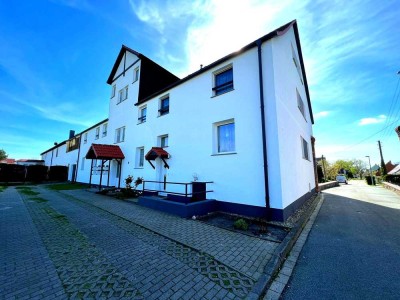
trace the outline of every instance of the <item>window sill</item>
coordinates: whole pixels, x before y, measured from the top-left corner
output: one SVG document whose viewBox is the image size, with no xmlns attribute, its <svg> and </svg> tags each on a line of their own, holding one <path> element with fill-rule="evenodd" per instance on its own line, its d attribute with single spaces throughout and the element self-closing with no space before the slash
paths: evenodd
<svg viewBox="0 0 400 300">
<path fill-rule="evenodd" d="M 138 122 L 137 125 L 144 124 L 142 123 L 146 123 L 146 121 L 142 122 Z"/>
<path fill-rule="evenodd" d="M 236 152 L 220 152 L 222 153 L 216 153 L 211 155 L 211 156 L 215 156 L 230 155 L 234 155 L 238 153 Z"/>
<path fill-rule="evenodd" d="M 169 115 L 169 113 L 165 113 L 161 115 L 158 115 L 158 117 L 162 117 L 168 115 Z"/>
<path fill-rule="evenodd" d="M 133 169 L 144 169 L 144 167 L 136 167 Z"/>
<path fill-rule="evenodd" d="M 235 90 L 233 87 L 232 89 L 221 93 L 217 95 L 212 95 L 211 98 L 213 98 L 226 94 Z"/>
</svg>

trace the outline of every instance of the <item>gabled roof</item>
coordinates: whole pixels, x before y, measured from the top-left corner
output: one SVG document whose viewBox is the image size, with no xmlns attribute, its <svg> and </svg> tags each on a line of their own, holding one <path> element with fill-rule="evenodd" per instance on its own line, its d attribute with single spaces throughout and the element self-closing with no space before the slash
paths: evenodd
<svg viewBox="0 0 400 300">
<path fill-rule="evenodd" d="M 304 85 L 306 93 L 308 106 L 311 120 L 312 124 L 314 124 L 314 120 L 312 110 L 311 103 L 308 86 L 307 77 L 306 77 L 304 64 L 301 47 L 299 34 L 298 30 L 297 21 L 293 20 L 258 39 L 247 45 L 238 51 L 232 53 L 206 66 L 182 79 L 177 81 L 154 93 L 145 98 L 141 99 L 136 105 L 141 104 L 173 88 L 215 67 L 220 64 L 237 56 L 253 48 L 258 46 L 258 44 L 269 40 L 275 37 L 280 36 L 284 34 L 293 26 L 296 42 L 297 49 L 298 51 Z"/>
<path fill-rule="evenodd" d="M 389 172 L 388 171 L 388 175 L 395 175 L 400 174 L 400 164 L 399 164 Z"/>
<path fill-rule="evenodd" d="M 114 159 L 124 159 L 125 157 L 122 151 L 118 145 L 112 145 L 96 144 L 92 144 L 87 153 L 86 156 L 87 159 L 103 159 L 107 160 Z"/>
<path fill-rule="evenodd" d="M 125 53 L 129 52 L 135 55 L 140 59 L 143 61 L 150 63 L 171 76 L 176 78 L 176 81 L 180 79 L 177 77 L 169 71 L 159 65 L 144 55 L 124 45 L 122 45 L 119 53 L 114 64 L 111 72 L 107 80 L 107 84 L 112 84 L 113 80 L 115 76 L 119 66 Z"/>
</svg>

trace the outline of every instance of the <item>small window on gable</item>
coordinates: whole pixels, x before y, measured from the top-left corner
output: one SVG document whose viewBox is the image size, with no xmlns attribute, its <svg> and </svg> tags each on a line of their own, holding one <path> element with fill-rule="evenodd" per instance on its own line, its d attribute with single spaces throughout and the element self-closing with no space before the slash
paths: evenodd
<svg viewBox="0 0 400 300">
<path fill-rule="evenodd" d="M 213 95 L 216 96 L 230 91 L 233 90 L 233 71 L 232 64 L 228 66 L 213 73 L 214 81 L 213 79 L 214 84 L 213 89 Z"/>
<path fill-rule="evenodd" d="M 160 147 L 164 148 L 167 147 L 168 147 L 168 135 L 163 135 L 159 137 L 159 143 Z"/>
<path fill-rule="evenodd" d="M 84 144 L 88 143 L 87 142 L 88 133 L 86 133 L 88 132 L 84 133 Z"/>
<path fill-rule="evenodd" d="M 169 113 L 169 96 L 166 96 L 160 99 L 159 112 L 159 116 L 161 116 Z"/>
<path fill-rule="evenodd" d="M 125 136 L 125 127 L 121 127 L 117 129 L 116 128 L 115 137 L 115 143 L 117 143 L 124 142 Z"/>
<path fill-rule="evenodd" d="M 138 124 L 140 124 L 146 122 L 147 111 L 147 107 L 145 106 L 139 108 Z"/>
<path fill-rule="evenodd" d="M 97 127 L 95 133 L 95 139 L 99 139 L 100 131 L 100 127 Z"/>
<path fill-rule="evenodd" d="M 294 49 L 293 44 L 291 44 L 292 56 L 293 61 L 299 75 L 300 80 L 303 85 L 303 80 L 301 72 L 301 67 L 299 61 L 297 57 L 296 51 Z"/>
<path fill-rule="evenodd" d="M 297 104 L 300 111 L 304 118 L 306 119 L 305 112 L 304 102 L 303 101 L 297 89 L 296 90 L 297 100 Z"/>
<path fill-rule="evenodd" d="M 127 99 L 128 97 L 128 86 L 127 86 L 119 91 L 118 102 L 119 103 Z"/>
<path fill-rule="evenodd" d="M 135 82 L 139 80 L 139 67 L 138 67 L 134 69 L 133 78 L 133 82 Z"/>
<path fill-rule="evenodd" d="M 144 166 L 144 147 L 140 147 L 136 148 L 136 168 L 143 168 Z"/>
<path fill-rule="evenodd" d="M 307 160 L 310 160 L 309 155 L 309 150 L 307 141 L 303 138 L 301 137 L 302 154 L 302 157 Z"/>
<path fill-rule="evenodd" d="M 111 98 L 114 98 L 115 96 L 116 91 L 116 87 L 115 83 L 112 87 L 111 96 Z"/>
<path fill-rule="evenodd" d="M 102 138 L 103 137 L 107 136 L 108 123 L 107 123 L 103 124 Z"/>
</svg>

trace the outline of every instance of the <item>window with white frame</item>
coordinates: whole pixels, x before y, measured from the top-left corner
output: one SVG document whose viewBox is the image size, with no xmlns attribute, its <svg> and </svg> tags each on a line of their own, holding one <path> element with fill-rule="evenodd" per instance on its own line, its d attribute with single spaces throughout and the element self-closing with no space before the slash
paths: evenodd
<svg viewBox="0 0 400 300">
<path fill-rule="evenodd" d="M 301 67 L 299 61 L 297 57 L 297 55 L 294 49 L 293 44 L 291 44 L 292 56 L 293 61 L 299 75 L 300 80 L 303 85 L 303 80 L 301 72 Z"/>
<path fill-rule="evenodd" d="M 81 168 L 79 169 L 84 170 L 85 158 L 86 157 L 82 157 L 81 160 Z"/>
<path fill-rule="evenodd" d="M 128 97 L 128 86 L 127 86 L 119 91 L 118 102 L 119 103 L 127 99 Z"/>
<path fill-rule="evenodd" d="M 138 81 L 139 77 L 139 67 L 138 67 L 134 69 L 133 78 L 133 82 L 134 82 Z"/>
<path fill-rule="evenodd" d="M 307 141 L 302 137 L 301 138 L 302 153 L 302 157 L 307 160 L 310 160 L 309 153 L 309 149 Z"/>
<path fill-rule="evenodd" d="M 163 136 L 159 136 L 159 146 L 163 148 L 168 147 L 168 143 L 169 141 L 168 142 L 168 138 L 169 140 L 168 135 L 161 135 Z"/>
<path fill-rule="evenodd" d="M 229 65 L 225 67 L 221 69 L 220 69 L 213 73 L 213 95 L 216 96 L 230 91 L 233 90 L 233 69 L 232 65 Z"/>
<path fill-rule="evenodd" d="M 116 84 L 112 85 L 111 98 L 114 98 L 115 97 L 116 89 L 116 85 L 114 85 Z"/>
<path fill-rule="evenodd" d="M 137 147 L 136 150 L 136 168 L 143 168 L 144 166 L 144 147 Z"/>
<path fill-rule="evenodd" d="M 86 133 L 88 132 L 84 133 L 84 144 L 88 143 L 87 142 L 88 133 Z"/>
<path fill-rule="evenodd" d="M 147 111 L 147 107 L 145 106 L 143 106 L 139 108 L 139 112 L 138 121 L 139 124 L 142 123 L 146 122 Z"/>
<path fill-rule="evenodd" d="M 56 148 L 56 157 L 58 157 L 58 148 Z"/>
<path fill-rule="evenodd" d="M 103 127 L 102 132 L 102 137 L 108 136 L 107 135 L 108 123 L 104 123 L 102 127 Z"/>
<path fill-rule="evenodd" d="M 99 139 L 100 133 L 100 127 L 97 127 L 95 131 L 95 139 Z"/>
<path fill-rule="evenodd" d="M 124 142 L 125 136 L 125 126 L 123 127 L 119 127 L 121 128 L 116 129 L 115 134 L 115 143 L 117 143 Z"/>
<path fill-rule="evenodd" d="M 213 124 L 214 130 L 214 154 L 225 153 L 235 152 L 235 124 L 234 119 L 230 119 L 225 121 L 219 122 Z"/>
<path fill-rule="evenodd" d="M 164 96 L 166 97 L 160 98 L 159 112 L 159 116 L 161 116 L 169 113 L 169 96 Z"/>
<path fill-rule="evenodd" d="M 297 89 L 296 88 L 297 100 L 297 104 L 300 111 L 304 118 L 306 118 L 305 115 L 305 110 L 304 103 Z"/>
</svg>

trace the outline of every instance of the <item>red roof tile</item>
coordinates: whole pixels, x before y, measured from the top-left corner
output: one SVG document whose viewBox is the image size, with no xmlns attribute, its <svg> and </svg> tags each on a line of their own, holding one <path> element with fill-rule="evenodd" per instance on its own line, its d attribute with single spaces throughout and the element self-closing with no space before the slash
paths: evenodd
<svg viewBox="0 0 400 300">
<path fill-rule="evenodd" d="M 105 160 L 112 159 L 123 159 L 125 158 L 123 153 L 119 146 L 115 145 L 93 144 L 92 144 L 87 153 L 86 156 L 87 159 L 107 159 Z"/>
</svg>

